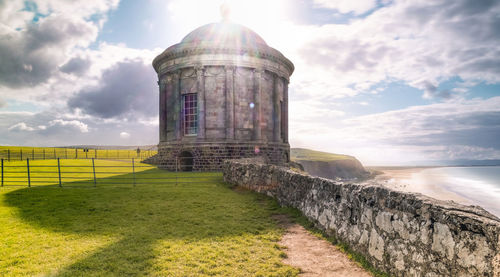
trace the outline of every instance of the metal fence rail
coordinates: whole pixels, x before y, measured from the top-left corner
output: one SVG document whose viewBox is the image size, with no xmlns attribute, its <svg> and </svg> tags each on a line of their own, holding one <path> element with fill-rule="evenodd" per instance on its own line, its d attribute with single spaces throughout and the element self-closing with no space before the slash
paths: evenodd
<svg viewBox="0 0 500 277">
<path fill-rule="evenodd" d="M 31 160 L 62 159 L 88 159 L 92 158 L 97 159 L 128 159 L 132 158 L 139 159 L 146 159 L 158 153 L 154 150 L 149 150 L 139 149 L 139 151 L 135 150 L 102 149 L 78 148 L 34 148 L 22 147 L 20 148 L 0 148 L 0 158 L 8 161 L 25 160 L 29 159 Z"/>
<path fill-rule="evenodd" d="M 87 160 L 66 160 L 58 158 L 52 161 L 34 161 L 29 159 L 11 162 L 1 159 L 1 164 L 0 187 L 16 186 L 31 187 L 51 185 L 55 187 L 82 187 L 115 186 L 134 187 L 138 185 L 185 184 L 214 182 L 222 180 L 219 172 L 198 172 L 194 173 L 177 171 L 171 172 L 160 170 L 153 166 L 140 163 L 135 158 L 123 160 L 100 160 L 92 158 Z"/>
</svg>

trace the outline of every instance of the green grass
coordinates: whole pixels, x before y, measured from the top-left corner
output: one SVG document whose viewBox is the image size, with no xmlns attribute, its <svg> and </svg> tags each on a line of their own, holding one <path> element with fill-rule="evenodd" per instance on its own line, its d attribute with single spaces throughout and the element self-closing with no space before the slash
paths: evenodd
<svg viewBox="0 0 500 277">
<path fill-rule="evenodd" d="M 132 173 L 135 172 L 137 182 L 142 182 L 144 177 L 149 177 L 149 170 L 157 168 L 153 166 L 134 161 L 134 168 L 132 168 L 132 160 L 94 160 L 94 165 L 92 159 L 60 159 L 59 166 L 61 170 L 61 180 L 64 186 L 85 186 L 94 185 L 94 167 L 96 175 L 97 184 L 114 185 L 120 186 L 127 185 L 133 186 L 133 177 Z M 42 186 L 59 184 L 58 160 L 33 160 L 29 161 L 31 186 Z M 4 161 L 3 181 L 4 185 L 8 186 L 13 185 L 24 186 L 28 186 L 28 161 Z"/>
<path fill-rule="evenodd" d="M 29 188 L 18 188 L 6 187 L 0 188 L 0 276 L 29 276 L 38 275 L 61 276 L 261 276 L 296 276 L 299 270 L 281 263 L 283 253 L 277 244 L 283 232 L 270 217 L 277 212 L 277 204 L 265 196 L 250 192 L 235 192 L 222 182 L 221 174 L 183 173 L 187 177 L 198 177 L 199 183 L 178 185 L 165 183 L 132 187 L 127 184 L 121 187 L 102 185 L 95 188 L 87 186 L 85 181 L 77 180 L 72 183 L 65 182 L 62 189 L 52 185 Z M 173 174 L 156 169 L 145 169 L 149 175 L 164 178 L 171 178 Z M 111 175 L 102 179 L 109 179 L 120 177 Z M 72 184 L 76 188 L 63 188 Z"/>
<path fill-rule="evenodd" d="M 300 148 L 292 148 L 291 151 L 291 159 L 295 161 L 305 160 L 310 161 L 327 161 L 325 162 L 337 160 L 354 159 L 354 157 L 346 155 L 336 154 L 318 151 L 308 149 Z"/>
<path fill-rule="evenodd" d="M 143 150 L 138 154 L 136 150 L 116 149 L 89 149 L 89 152 L 84 152 L 84 148 L 65 148 L 43 147 L 33 147 L 11 146 L 0 146 L 0 158 L 7 160 L 7 159 L 14 160 L 23 160 L 30 159 L 34 160 L 51 159 L 59 158 L 64 159 L 86 159 L 84 158 L 121 159 L 138 158 L 140 159 L 149 157 L 157 153 L 157 151 L 147 150 Z"/>
</svg>

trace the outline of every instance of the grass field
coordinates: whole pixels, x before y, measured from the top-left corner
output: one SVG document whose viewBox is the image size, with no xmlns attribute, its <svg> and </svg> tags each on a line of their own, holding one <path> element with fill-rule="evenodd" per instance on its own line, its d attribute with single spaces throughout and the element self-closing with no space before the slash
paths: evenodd
<svg viewBox="0 0 500 277">
<path fill-rule="evenodd" d="M 128 185 L 133 186 L 133 176 L 138 183 L 144 182 L 144 177 L 150 178 L 155 173 L 150 171 L 156 167 L 142 163 L 136 160 L 133 161 L 134 168 L 132 168 L 132 159 L 126 160 L 101 160 L 97 159 L 93 161 L 90 159 L 61 159 L 58 164 L 58 160 L 35 160 L 29 161 L 31 186 L 37 186 L 54 185 L 59 184 L 59 167 L 61 172 L 62 186 L 81 186 L 86 187 L 94 185 L 94 170 L 96 174 L 97 184 L 102 185 L 114 185 L 119 186 Z M 28 178 L 27 161 L 4 161 L 2 176 L 2 184 L 9 186 L 15 185 L 20 186 L 28 186 Z M 150 182 L 155 181 L 147 179 Z M 131 175 L 135 172 L 135 176 Z"/>
<path fill-rule="evenodd" d="M 29 159 L 33 160 L 52 159 L 60 158 L 63 159 L 83 159 L 87 158 L 110 159 L 121 159 L 136 158 L 141 159 L 149 157 L 157 153 L 157 151 L 143 149 L 138 153 L 136 149 L 132 150 L 120 149 L 90 149 L 86 153 L 83 148 L 64 148 L 42 147 L 31 147 L 9 146 L 0 146 L 0 159 L 11 160 L 24 160 Z"/>
<path fill-rule="evenodd" d="M 301 148 L 292 148 L 291 151 L 291 159 L 295 161 L 301 160 L 316 161 L 327 161 L 325 162 L 337 160 L 354 159 L 354 157 L 346 155 L 329 153 L 328 152 L 324 152 Z"/>
<path fill-rule="evenodd" d="M 279 209 L 275 202 L 264 196 L 249 192 L 236 192 L 223 183 L 220 175 L 214 179 L 212 173 L 204 182 L 188 185 L 160 184 L 131 187 L 119 187 L 105 186 L 78 188 L 81 179 L 72 183 L 76 188 L 59 188 L 54 185 L 41 186 L 33 188 L 18 188 L 6 187 L 0 188 L 0 276 L 131 276 L 295 276 L 299 271 L 281 263 L 283 253 L 277 244 L 283 232 L 270 217 Z M 149 173 L 159 177 L 171 177 L 173 173 L 148 168 Z M 204 178 L 202 173 L 183 173 L 187 176 Z"/>
</svg>

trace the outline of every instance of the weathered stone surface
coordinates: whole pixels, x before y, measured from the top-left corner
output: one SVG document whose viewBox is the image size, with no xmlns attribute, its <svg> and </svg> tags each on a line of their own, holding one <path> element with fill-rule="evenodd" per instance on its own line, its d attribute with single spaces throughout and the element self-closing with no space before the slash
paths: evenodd
<svg viewBox="0 0 500 277">
<path fill-rule="evenodd" d="M 224 178 L 226 182 L 242 186 L 275 197 L 280 204 L 297 208 L 322 229 L 348 244 L 354 250 L 364 255 L 374 266 L 395 276 L 500 276 L 500 220 L 479 207 L 458 205 L 452 202 L 439 201 L 419 194 L 399 192 L 375 185 L 348 184 L 301 174 L 281 167 L 259 163 L 253 163 L 250 159 L 243 162 L 234 160 L 225 162 L 223 166 Z"/>
<path fill-rule="evenodd" d="M 185 156 L 193 157 L 193 170 L 219 170 L 224 159 L 262 156 L 266 157 L 268 162 L 275 164 L 284 164 L 289 161 L 290 153 L 288 138 L 288 85 L 289 79 L 294 70 L 293 64 L 278 51 L 270 47 L 253 31 L 243 26 L 228 22 L 222 22 L 205 25 L 188 34 L 181 42 L 168 48 L 153 61 L 153 65 L 158 75 L 160 94 L 160 138 L 158 155 L 146 161 L 168 169 L 175 169 L 177 160 L 183 151 Z M 183 97 L 188 94 L 197 100 L 191 102 L 192 107 L 189 114 L 184 114 Z"/>
</svg>

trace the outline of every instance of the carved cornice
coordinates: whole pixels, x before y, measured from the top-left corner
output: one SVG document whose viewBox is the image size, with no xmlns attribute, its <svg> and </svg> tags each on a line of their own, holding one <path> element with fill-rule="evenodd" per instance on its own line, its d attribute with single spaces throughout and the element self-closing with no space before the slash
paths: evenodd
<svg viewBox="0 0 500 277">
<path fill-rule="evenodd" d="M 226 65 L 225 64 L 224 69 L 227 73 L 234 73 L 234 72 L 236 68 L 234 65 Z"/>
<path fill-rule="evenodd" d="M 238 71 L 241 70 L 249 70 L 256 78 L 260 78 L 269 79 L 265 77 L 268 76 L 272 78 L 272 79 L 279 78 L 284 80 L 286 84 L 289 84 L 289 77 L 283 72 L 277 72 L 270 68 L 265 69 L 259 66 L 259 67 L 228 65 L 209 66 L 193 65 L 192 64 L 179 67 L 176 66 L 172 69 L 162 70 L 161 75 L 158 76 L 162 80 L 166 79 L 166 83 L 170 83 L 175 80 L 179 79 L 184 79 L 195 78 L 201 76 L 211 77 L 218 76 L 222 74 L 226 74 L 231 71 L 235 74 L 238 74 L 243 76 L 247 76 L 247 74 L 241 74 L 246 71 Z M 268 71 L 269 75 L 264 74 Z"/>
<path fill-rule="evenodd" d="M 194 55 L 209 54 L 243 55 L 265 59 L 281 64 L 287 69 L 290 75 L 293 73 L 294 69 L 293 63 L 285 57 L 278 51 L 270 47 L 250 48 L 219 48 L 219 45 L 207 44 L 193 45 L 177 44 L 170 47 L 153 60 L 153 66 L 158 73 L 159 71 L 160 67 L 163 62 L 177 58 L 186 57 Z"/>
</svg>

